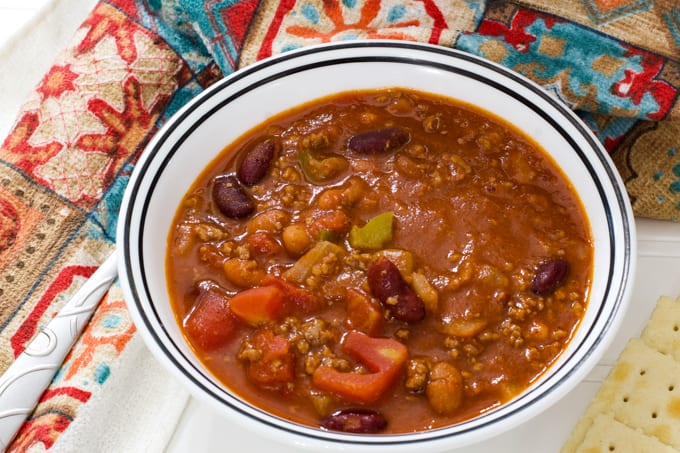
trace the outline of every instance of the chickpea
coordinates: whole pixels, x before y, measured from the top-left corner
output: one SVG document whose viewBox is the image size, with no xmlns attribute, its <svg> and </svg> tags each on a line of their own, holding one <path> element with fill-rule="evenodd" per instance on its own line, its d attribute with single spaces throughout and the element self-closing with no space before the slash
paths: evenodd
<svg viewBox="0 0 680 453">
<path fill-rule="evenodd" d="M 365 196 L 369 189 L 368 184 L 360 178 L 355 176 L 348 179 L 343 186 L 334 188 L 327 189 L 320 194 L 317 203 L 318 207 L 323 210 L 327 210 L 336 209 L 342 206 L 351 206 Z"/>
<path fill-rule="evenodd" d="M 368 183 L 359 177 L 353 176 L 348 179 L 345 186 L 342 194 L 344 200 L 347 205 L 352 205 L 358 201 L 367 194 L 370 190 Z"/>
<path fill-rule="evenodd" d="M 248 222 L 247 231 L 251 233 L 258 231 L 262 231 L 274 233 L 281 231 L 285 224 L 289 222 L 290 216 L 286 211 L 278 209 L 272 209 L 263 212 L 253 218 Z"/>
<path fill-rule="evenodd" d="M 342 189 L 338 188 L 332 188 L 324 191 L 319 195 L 317 202 L 318 208 L 324 210 L 328 210 L 333 209 L 341 205 L 343 197 Z"/>
<path fill-rule="evenodd" d="M 265 276 L 265 272 L 259 267 L 257 261 L 237 258 L 233 258 L 224 262 L 223 269 L 228 280 L 237 286 L 244 288 L 258 286 L 259 284 Z"/>
<path fill-rule="evenodd" d="M 463 394 L 463 379 L 459 370 L 454 366 L 447 362 L 438 362 L 432 368 L 430 372 L 429 381 L 426 388 L 426 394 L 432 408 L 439 414 L 452 414 L 461 405 Z"/>
<path fill-rule="evenodd" d="M 284 228 L 282 235 L 283 244 L 288 253 L 295 256 L 301 256 L 309 247 L 312 241 L 305 226 L 301 224 L 291 224 Z"/>
</svg>

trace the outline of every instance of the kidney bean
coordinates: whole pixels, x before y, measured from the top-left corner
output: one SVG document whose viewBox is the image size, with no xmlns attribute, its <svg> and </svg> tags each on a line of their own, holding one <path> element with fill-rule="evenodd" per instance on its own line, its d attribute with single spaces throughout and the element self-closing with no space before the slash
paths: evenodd
<svg viewBox="0 0 680 453">
<path fill-rule="evenodd" d="M 559 258 L 553 258 L 555 259 L 550 259 L 540 264 L 532 281 L 530 288 L 533 293 L 537 295 L 548 295 L 554 292 L 558 287 L 564 283 L 569 272 L 569 264 L 566 260 Z"/>
<path fill-rule="evenodd" d="M 374 130 L 355 135 L 350 138 L 348 144 L 348 149 L 353 152 L 360 154 L 378 154 L 396 150 L 408 142 L 410 138 L 410 134 L 402 128 L 395 127 Z"/>
<path fill-rule="evenodd" d="M 360 408 L 354 409 L 345 409 L 337 411 L 321 420 L 320 424 L 324 429 L 353 433 L 375 433 L 381 431 L 386 428 L 387 422 L 383 415 L 378 412 L 372 410 Z"/>
<path fill-rule="evenodd" d="M 236 177 L 231 175 L 217 177 L 214 181 L 212 192 L 213 201 L 222 214 L 233 219 L 239 219 L 249 216 L 256 209 L 253 201 L 248 195 L 243 188 Z"/>
<path fill-rule="evenodd" d="M 238 178 L 241 183 L 247 186 L 252 186 L 258 183 L 267 173 L 269 169 L 276 152 L 277 143 L 271 138 L 259 143 L 249 150 L 241 162 L 237 174 Z"/>
<path fill-rule="evenodd" d="M 424 303 L 402 277 L 397 266 L 388 259 L 382 256 L 369 265 L 367 272 L 368 282 L 371 292 L 385 307 L 389 309 L 392 316 L 396 319 L 409 323 L 418 322 L 424 318 L 426 312 Z"/>
</svg>

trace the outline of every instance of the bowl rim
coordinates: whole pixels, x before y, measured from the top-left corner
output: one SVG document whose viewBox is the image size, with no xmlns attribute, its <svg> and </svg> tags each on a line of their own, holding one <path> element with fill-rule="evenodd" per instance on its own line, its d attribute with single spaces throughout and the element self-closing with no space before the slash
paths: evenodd
<svg viewBox="0 0 680 453">
<path fill-rule="evenodd" d="M 134 321 L 155 356 L 187 384 L 193 394 L 222 408 L 226 406 L 265 425 L 303 438 L 360 446 L 411 446 L 415 443 L 435 443 L 449 440 L 453 436 L 469 435 L 469 439 L 455 445 L 463 446 L 522 423 L 512 415 L 525 411 L 534 416 L 560 399 L 579 382 L 601 357 L 621 322 L 630 298 L 636 256 L 635 227 L 631 208 L 620 176 L 600 143 L 582 121 L 565 105 L 529 79 L 491 61 L 454 49 L 427 44 L 387 40 L 372 40 L 323 44 L 307 47 L 268 58 L 231 74 L 206 89 L 177 112 L 155 135 L 136 164 L 123 197 L 117 231 L 119 245 L 119 275 L 124 295 Z M 599 195 L 606 207 L 612 202 L 618 218 L 612 219 L 612 208 L 607 208 L 606 217 L 610 240 L 610 259 L 612 263 L 603 300 L 611 300 L 612 306 L 601 305 L 597 317 L 607 308 L 610 312 L 603 324 L 592 323 L 591 330 L 597 325 L 607 331 L 594 338 L 586 353 L 579 360 L 581 366 L 568 371 L 546 389 L 531 388 L 509 404 L 502 405 L 499 416 L 471 426 L 454 430 L 450 427 L 410 434 L 360 436 L 323 431 L 284 420 L 277 422 L 271 419 L 277 417 L 251 405 L 252 411 L 246 411 L 228 401 L 184 371 L 175 354 L 183 355 L 163 326 L 153 304 L 143 302 L 150 298 L 142 264 L 135 264 L 135 250 L 140 263 L 144 261 L 141 245 L 143 241 L 135 237 L 132 219 L 139 215 L 144 218 L 149 202 L 146 196 L 140 208 L 137 194 L 143 190 L 142 183 L 149 178 L 149 168 L 157 157 L 165 152 L 164 160 L 177 151 L 182 143 L 195 127 L 195 123 L 181 134 L 182 139 L 168 146 L 167 142 L 174 132 L 214 97 L 238 83 L 282 63 L 290 64 L 298 60 L 307 61 L 305 65 L 288 68 L 288 72 L 302 71 L 313 65 L 326 64 L 330 61 L 351 62 L 374 61 L 429 65 L 437 68 L 475 78 L 513 96 L 540 114 L 540 109 L 529 100 L 514 93 L 500 82 L 455 66 L 461 60 L 491 71 L 498 76 L 520 84 L 561 114 L 588 144 L 613 190 L 615 200 L 607 197 L 602 186 L 597 184 Z M 561 134 L 586 163 L 592 178 L 598 173 L 572 138 Z M 146 314 L 150 307 L 164 335 L 175 347 L 174 352 L 169 349 Z M 199 116 L 200 122 L 230 102 L 235 95 L 231 94 Z M 420 59 L 413 56 L 380 55 L 380 50 L 388 48 L 420 54 Z M 360 56 L 341 55 L 338 60 L 323 60 L 334 52 L 359 50 Z M 450 64 L 430 61 L 424 56 L 432 54 L 451 58 Z M 555 130 L 564 131 L 557 118 L 541 115 Z M 620 280 L 612 281 L 614 263 L 620 263 Z M 552 396 L 549 400 L 532 398 L 539 389 Z M 161 162 L 160 171 L 153 175 L 149 184 L 154 187 L 165 164 Z M 248 88 L 249 90 L 270 80 L 267 76 Z M 309 63 L 309 57 L 322 56 L 316 63 Z M 614 221 L 623 221 L 618 229 Z M 162 151 L 169 146 L 171 151 Z"/>
</svg>

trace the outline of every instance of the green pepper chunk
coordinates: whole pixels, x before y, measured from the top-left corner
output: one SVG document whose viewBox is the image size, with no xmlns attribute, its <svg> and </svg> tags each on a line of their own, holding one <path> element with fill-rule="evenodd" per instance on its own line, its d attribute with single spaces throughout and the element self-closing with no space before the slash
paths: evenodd
<svg viewBox="0 0 680 453">
<path fill-rule="evenodd" d="M 381 249 L 392 240 L 393 226 L 393 221 L 394 215 L 392 211 L 388 211 L 380 214 L 369 220 L 363 227 L 353 226 L 350 232 L 349 239 L 350 245 L 355 248 L 362 249 L 369 249 L 376 250 Z"/>
</svg>

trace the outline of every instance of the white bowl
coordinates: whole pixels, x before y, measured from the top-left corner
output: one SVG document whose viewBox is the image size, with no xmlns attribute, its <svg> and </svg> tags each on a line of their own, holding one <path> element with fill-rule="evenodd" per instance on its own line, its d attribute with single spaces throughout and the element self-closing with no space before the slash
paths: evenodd
<svg viewBox="0 0 680 453">
<path fill-rule="evenodd" d="M 152 353 L 187 386 L 195 396 L 218 407 L 227 417 L 262 435 L 309 450 L 394 451 L 439 451 L 468 445 L 506 431 L 540 413 L 572 390 L 598 362 L 617 330 L 630 297 L 636 256 L 633 216 L 623 184 L 604 149 L 587 128 L 564 104 L 524 77 L 482 59 L 443 47 L 392 41 L 357 41 L 310 47 L 271 58 L 230 75 L 191 101 L 156 134 L 137 164 L 125 193 L 117 233 L 120 255 L 120 277 L 132 318 Z M 310 100 L 345 90 L 402 87 L 440 94 L 473 104 L 502 117 L 527 134 L 548 151 L 579 193 L 589 219 L 594 246 L 594 271 L 587 312 L 568 348 L 542 377 L 515 399 L 477 418 L 446 428 L 412 434 L 388 435 L 357 435 L 323 431 L 282 420 L 244 402 L 219 383 L 192 353 L 181 333 L 168 300 L 165 269 L 167 238 L 177 206 L 197 176 L 226 145 L 273 115 Z"/>
</svg>

